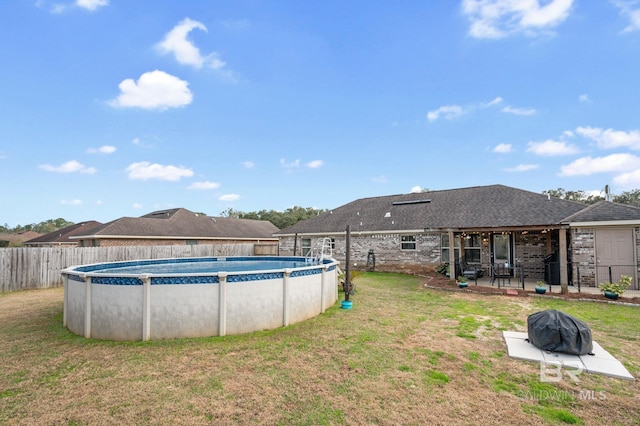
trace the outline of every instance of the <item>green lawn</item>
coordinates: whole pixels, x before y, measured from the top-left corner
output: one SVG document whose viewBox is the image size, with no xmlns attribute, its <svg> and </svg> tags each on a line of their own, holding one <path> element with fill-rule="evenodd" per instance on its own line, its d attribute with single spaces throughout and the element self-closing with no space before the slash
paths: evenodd
<svg viewBox="0 0 640 426">
<path fill-rule="evenodd" d="M 545 309 L 560 309 L 589 323 L 595 340 L 625 364 L 634 377 L 640 374 L 640 308 L 588 302 L 478 295 L 423 289 L 425 279 L 401 274 L 368 273 L 358 277 L 353 309 L 341 310 L 338 302 L 322 316 L 285 328 L 237 336 L 143 342 L 114 342 L 86 339 L 69 333 L 62 325 L 62 289 L 0 294 L 0 424 L 266 424 L 271 425 L 386 424 L 559 424 L 640 424 L 639 383 L 583 373 L 577 383 L 568 378 L 557 383 L 540 382 L 538 364 L 509 359 L 501 334 L 503 330 L 526 331 L 526 315 Z"/>
</svg>

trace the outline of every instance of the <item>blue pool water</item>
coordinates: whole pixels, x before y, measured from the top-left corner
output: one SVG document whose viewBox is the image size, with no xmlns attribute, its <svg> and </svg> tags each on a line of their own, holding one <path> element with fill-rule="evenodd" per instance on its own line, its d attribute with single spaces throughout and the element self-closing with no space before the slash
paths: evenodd
<svg viewBox="0 0 640 426">
<path fill-rule="evenodd" d="M 307 266 L 317 265 L 314 259 L 300 258 L 283 258 L 267 257 L 258 259 L 246 257 L 235 257 L 230 259 L 224 258 L 198 258 L 178 259 L 144 260 L 128 262 L 117 262 L 77 267 L 75 271 L 84 272 L 118 274 L 191 274 L 226 272 L 253 271 L 266 271 L 299 268 Z"/>
</svg>

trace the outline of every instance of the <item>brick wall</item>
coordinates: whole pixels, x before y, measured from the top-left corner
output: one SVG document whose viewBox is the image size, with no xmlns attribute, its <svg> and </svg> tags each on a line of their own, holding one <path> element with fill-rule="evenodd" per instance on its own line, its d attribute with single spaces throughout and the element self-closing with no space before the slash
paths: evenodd
<svg viewBox="0 0 640 426">
<path fill-rule="evenodd" d="M 416 250 L 401 250 L 401 236 L 397 234 L 390 234 L 360 235 L 351 233 L 351 267 L 360 270 L 366 270 L 369 250 L 373 250 L 376 262 L 376 270 L 390 272 L 401 272 L 415 274 L 424 274 L 433 271 L 434 267 L 440 264 L 440 234 L 438 233 L 416 235 Z M 335 249 L 332 256 L 341 263 L 341 267 L 344 268 L 346 253 L 346 244 L 344 235 L 335 236 Z M 293 255 L 294 241 L 293 237 L 280 238 L 280 255 Z M 323 237 L 311 237 L 311 245 L 314 256 L 320 253 Z M 296 255 L 301 254 L 301 237 L 299 237 Z"/>
<path fill-rule="evenodd" d="M 525 278 L 540 280 L 544 279 L 545 267 L 544 260 L 546 256 L 558 250 L 557 238 L 552 239 L 553 243 L 550 252 L 548 252 L 547 245 L 547 241 L 550 237 L 549 233 L 543 233 L 538 230 L 533 232 L 528 232 L 524 234 L 519 232 L 515 233 L 514 240 L 514 257 L 516 265 L 522 265 L 522 272 Z"/>
<path fill-rule="evenodd" d="M 114 247 L 137 246 L 175 246 L 194 245 L 208 245 L 231 244 L 249 244 L 264 243 L 264 241 L 236 240 L 198 240 L 196 244 L 191 243 L 197 240 L 190 240 L 181 239 L 101 239 L 99 242 L 99 247 Z M 81 240 L 84 247 L 93 247 L 93 240 Z M 277 242 L 272 243 L 277 245 Z M 191 244 L 187 244 L 189 241 Z"/>
<path fill-rule="evenodd" d="M 573 281 L 577 283 L 579 272 L 580 286 L 596 286 L 595 253 L 595 232 L 594 228 L 574 228 L 571 230 L 572 250 L 572 261 Z"/>
</svg>

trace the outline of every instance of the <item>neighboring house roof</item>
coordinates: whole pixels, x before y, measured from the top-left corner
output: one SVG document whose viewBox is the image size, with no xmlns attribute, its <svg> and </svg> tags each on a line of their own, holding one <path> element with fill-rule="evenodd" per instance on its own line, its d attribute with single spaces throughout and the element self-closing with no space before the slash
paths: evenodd
<svg viewBox="0 0 640 426">
<path fill-rule="evenodd" d="M 432 191 L 367 198 L 357 200 L 277 232 L 277 235 L 342 233 L 349 224 L 352 232 L 379 232 L 410 231 L 436 229 L 478 229 L 530 227 L 553 227 L 566 223 L 565 219 L 585 210 L 588 206 L 582 203 L 565 200 L 502 185 L 489 185 L 447 190 Z M 598 218 L 614 218 L 620 209 L 613 203 L 608 202 L 598 208 Z M 640 219 L 640 210 L 635 215 L 636 220 Z"/>
<path fill-rule="evenodd" d="M 41 235 L 35 238 L 29 240 L 24 243 L 26 245 L 77 245 L 77 240 L 70 240 L 70 237 L 85 234 L 92 229 L 103 224 L 97 221 L 86 221 L 84 222 L 80 222 L 52 232 L 47 234 Z"/>
<path fill-rule="evenodd" d="M 197 214 L 183 208 L 156 211 L 137 218 L 129 217 L 124 217 L 95 228 L 90 233 L 74 237 L 78 239 L 127 238 L 132 239 L 146 238 L 179 239 L 254 239 L 275 240 L 273 234 L 279 230 L 275 225 L 267 221 L 206 216 Z"/>
</svg>

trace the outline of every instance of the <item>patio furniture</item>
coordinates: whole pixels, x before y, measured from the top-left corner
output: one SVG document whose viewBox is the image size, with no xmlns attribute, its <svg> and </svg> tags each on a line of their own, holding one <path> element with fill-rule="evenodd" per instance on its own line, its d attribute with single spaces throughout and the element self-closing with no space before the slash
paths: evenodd
<svg viewBox="0 0 640 426">
<path fill-rule="evenodd" d="M 461 264 L 462 271 L 462 275 L 467 278 L 472 280 L 476 280 L 483 276 L 483 270 L 481 265 L 471 265 L 466 263 Z"/>
<path fill-rule="evenodd" d="M 497 280 L 498 284 L 498 287 L 500 287 L 500 280 L 502 280 L 502 285 L 505 285 L 505 279 L 509 285 L 511 282 L 512 273 L 513 269 L 514 269 L 512 265 L 503 263 L 496 264 L 491 264 L 491 282 L 492 286 Z"/>
</svg>

